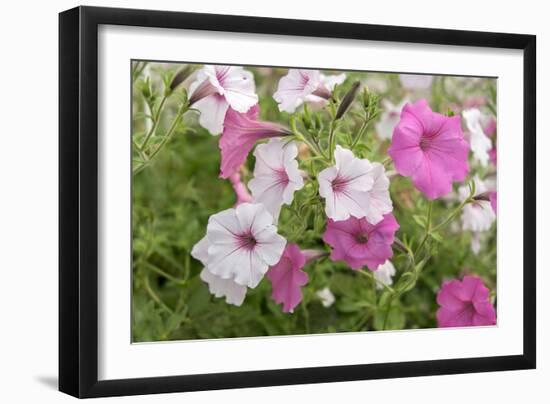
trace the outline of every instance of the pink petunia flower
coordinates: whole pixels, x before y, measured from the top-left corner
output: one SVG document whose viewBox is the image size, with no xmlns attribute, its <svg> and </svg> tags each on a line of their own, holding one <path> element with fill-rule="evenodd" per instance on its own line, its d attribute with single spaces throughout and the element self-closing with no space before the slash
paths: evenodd
<svg viewBox="0 0 550 404">
<path fill-rule="evenodd" d="M 495 118 L 491 116 L 488 120 L 484 127 L 484 132 L 487 136 L 492 137 L 496 133 L 497 125 Z"/>
<path fill-rule="evenodd" d="M 283 204 L 290 205 L 293 199 L 294 192 L 302 188 L 304 184 L 303 179 L 299 170 L 296 158 L 298 154 L 298 149 L 295 142 L 286 143 L 281 139 L 275 138 L 264 144 L 258 145 L 253 153 L 256 158 L 254 170 L 254 177 L 249 181 L 248 185 L 252 193 L 255 202 L 263 204 L 272 215 L 276 223 L 279 217 L 280 211 Z"/>
<path fill-rule="evenodd" d="M 393 256 L 392 245 L 394 241 L 394 236 L 399 227 L 399 225 L 392 213 L 385 215 L 382 221 L 375 225 L 369 224 L 365 218 L 358 219 L 352 216 L 348 220 L 335 222 L 329 218 L 327 228 L 323 236 L 323 240 L 333 248 L 330 257 L 333 261 L 345 261 L 352 269 L 356 270 L 366 265 L 369 269 L 374 271 L 387 260 Z"/>
<path fill-rule="evenodd" d="M 231 183 L 237 199 L 235 205 L 236 206 L 242 203 L 251 202 L 253 198 L 248 191 L 245 184 L 241 180 L 241 175 L 237 172 L 228 177 Z"/>
<path fill-rule="evenodd" d="M 240 67 L 232 66 L 206 65 L 197 72 L 195 81 L 190 85 L 189 92 L 190 96 L 189 103 L 192 107 L 200 111 L 199 123 L 213 135 L 217 135 L 221 133 L 223 129 L 224 120 L 229 107 L 236 111 L 243 113 L 247 112 L 250 108 L 258 103 L 258 97 L 255 92 L 255 85 L 252 73 Z"/>
<path fill-rule="evenodd" d="M 306 263 L 306 257 L 296 244 L 287 244 L 284 252 L 279 262 L 270 268 L 266 275 L 272 285 L 272 298 L 277 303 L 283 304 L 283 312 L 292 312 L 295 307 L 301 302 L 302 298 L 301 287 L 305 285 L 308 281 L 308 275 L 302 269 Z"/>
<path fill-rule="evenodd" d="M 496 325 L 496 313 L 492 304 L 489 299 L 489 291 L 484 285 L 481 279 L 476 276 L 465 276 L 462 281 L 456 279 L 443 283 L 441 288 L 437 295 L 437 302 L 440 306 L 436 315 L 439 327 L 458 327 L 471 326 Z"/>
<path fill-rule="evenodd" d="M 337 145 L 335 152 L 335 166 L 329 167 L 321 171 L 318 175 L 319 189 L 319 194 L 326 200 L 325 210 L 328 217 L 336 221 L 341 220 L 345 220 L 352 216 L 359 218 L 364 217 L 368 214 L 368 210 L 370 198 L 369 192 L 372 188 L 374 184 L 374 178 L 372 174 L 372 164 L 366 159 L 360 159 L 355 157 L 352 152 Z"/>
<path fill-rule="evenodd" d="M 261 139 L 286 136 L 292 134 L 289 130 L 280 125 L 275 123 L 258 121 L 259 109 L 257 104 L 244 113 L 240 113 L 230 108 L 225 116 L 223 133 L 219 142 L 219 147 L 221 151 L 221 170 L 220 177 L 227 178 L 238 171 L 239 167 L 245 162 L 249 152 L 257 141 Z"/>
<path fill-rule="evenodd" d="M 425 194 L 427 198 L 432 200 L 447 194 L 451 191 L 453 181 L 463 181 L 468 172 L 468 156 L 469 146 L 464 137 L 459 116 L 447 117 L 441 114 L 433 112 L 428 105 L 426 100 L 422 99 L 412 104 L 407 104 L 403 109 L 400 122 L 395 128 L 388 154 L 392 157 L 397 171 L 404 176 L 410 176 L 416 188 Z"/>
<path fill-rule="evenodd" d="M 346 78 L 345 74 L 330 76 L 325 76 L 317 70 L 299 69 L 289 69 L 288 74 L 280 79 L 277 90 L 274 94 L 273 97 L 279 105 L 279 110 L 293 113 L 302 103 L 307 102 L 324 105 L 331 95 L 332 91 L 337 84 L 341 84 Z"/>
<path fill-rule="evenodd" d="M 262 204 L 243 203 L 238 206 L 213 215 L 209 219 L 206 236 L 208 241 L 208 256 L 207 267 L 211 273 L 223 279 L 233 279 L 237 284 L 255 288 L 263 277 L 269 267 L 279 262 L 287 241 L 277 233 L 277 228 L 273 224 L 273 218 Z"/>
</svg>

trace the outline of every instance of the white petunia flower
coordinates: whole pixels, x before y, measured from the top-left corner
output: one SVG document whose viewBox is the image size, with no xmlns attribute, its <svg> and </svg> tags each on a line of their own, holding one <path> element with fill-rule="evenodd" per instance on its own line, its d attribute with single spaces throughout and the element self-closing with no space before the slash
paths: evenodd
<svg viewBox="0 0 550 404">
<path fill-rule="evenodd" d="M 470 230 L 475 232 L 486 231 L 490 229 L 496 217 L 489 201 L 477 200 L 464 206 L 461 217 L 463 230 Z M 488 191 L 487 185 L 476 175 L 474 179 L 476 187 L 476 194 L 481 194 Z M 469 186 L 464 185 L 459 188 L 459 195 L 461 200 L 463 200 L 469 196 Z"/>
<path fill-rule="evenodd" d="M 191 254 L 194 258 L 202 262 L 204 267 L 200 274 L 200 278 L 208 285 L 210 293 L 217 297 L 225 297 L 226 303 L 241 306 L 245 298 L 247 287 L 236 283 L 233 279 L 224 279 L 211 273 L 208 269 L 208 249 L 209 245 L 207 237 L 203 237 L 192 249 Z"/>
<path fill-rule="evenodd" d="M 466 123 L 466 126 L 470 135 L 470 147 L 476 160 L 484 167 L 486 167 L 489 161 L 489 151 L 492 147 L 491 141 L 485 134 L 482 124 L 483 117 L 479 109 L 475 108 L 463 110 L 462 115 Z"/>
<path fill-rule="evenodd" d="M 329 288 L 327 287 L 326 287 L 316 292 L 316 296 L 321 300 L 322 305 L 326 308 L 330 307 L 335 301 L 335 298 L 333 294 Z"/>
<path fill-rule="evenodd" d="M 293 199 L 294 192 L 302 188 L 304 184 L 298 166 L 296 158 L 298 154 L 298 149 L 295 142 L 286 143 L 285 141 L 279 138 L 273 138 L 268 143 L 259 145 L 255 148 L 254 155 L 256 159 L 254 170 L 254 177 L 249 181 L 248 186 L 251 191 L 253 198 L 253 202 L 262 203 L 272 215 L 276 224 L 278 219 L 282 205 L 285 204 L 290 205 Z"/>
<path fill-rule="evenodd" d="M 255 87 L 254 78 L 251 72 L 245 70 L 241 67 L 232 66 L 210 65 L 206 65 L 196 73 L 196 80 L 190 85 L 189 92 L 190 97 L 189 102 L 192 107 L 200 111 L 199 123 L 213 135 L 217 135 L 222 132 L 225 115 L 229 107 L 238 112 L 243 113 L 247 112 L 250 108 L 258 103 L 258 97 L 255 92 Z"/>
<path fill-rule="evenodd" d="M 304 102 L 320 103 L 324 105 L 330 97 L 332 91 L 337 84 L 341 84 L 346 78 L 345 74 L 326 76 L 321 73 L 317 70 L 301 69 L 289 69 L 287 75 L 280 79 L 277 90 L 273 95 L 273 97 L 279 105 L 279 110 L 292 113 Z"/>
<path fill-rule="evenodd" d="M 376 132 L 381 139 L 386 140 L 390 140 L 392 137 L 394 128 L 398 123 L 400 119 L 401 112 L 404 106 L 408 102 L 407 98 L 399 103 L 400 104 L 395 105 L 388 101 L 387 99 L 382 100 L 383 111 L 380 119 L 375 126 Z"/>
<path fill-rule="evenodd" d="M 389 190 L 390 181 L 386 175 L 384 166 L 380 163 L 376 162 L 372 163 L 372 167 L 370 174 L 374 180 L 373 185 L 370 191 L 368 191 L 369 195 L 369 203 L 367 208 L 367 212 L 365 216 L 367 220 L 370 224 L 376 224 L 382 220 L 384 215 L 391 212 L 393 210 L 393 206 Z"/>
<path fill-rule="evenodd" d="M 392 278 L 396 272 L 395 268 L 391 261 L 386 260 L 386 262 L 378 267 L 376 271 L 374 271 L 374 276 L 377 281 L 376 285 L 377 289 L 382 289 L 384 285 L 390 286 L 393 282 Z"/>
<path fill-rule="evenodd" d="M 368 215 L 368 209 L 370 205 L 370 198 L 369 191 L 373 188 L 374 180 L 372 173 L 372 164 L 366 159 L 360 159 L 355 157 L 352 152 L 337 145 L 335 152 L 335 157 L 336 165 L 322 170 L 318 175 L 319 189 L 319 193 L 326 201 L 325 209 L 327 216 L 335 221 L 347 220 L 351 215 L 359 219 Z"/>
<path fill-rule="evenodd" d="M 480 252 L 481 248 L 481 236 L 480 232 L 472 232 L 471 237 L 471 248 L 472 252 L 476 255 Z"/>
<path fill-rule="evenodd" d="M 424 90 L 430 88 L 433 80 L 433 76 L 429 75 L 415 74 L 400 74 L 399 77 L 401 83 L 404 88 L 408 90 Z"/>
<path fill-rule="evenodd" d="M 273 225 L 273 218 L 263 204 L 243 203 L 235 208 L 231 208 L 211 216 L 207 225 L 208 253 L 208 270 L 213 274 L 225 279 L 232 279 L 240 285 L 255 288 L 269 268 L 279 262 L 287 241 L 277 233 L 277 227 Z"/>
</svg>

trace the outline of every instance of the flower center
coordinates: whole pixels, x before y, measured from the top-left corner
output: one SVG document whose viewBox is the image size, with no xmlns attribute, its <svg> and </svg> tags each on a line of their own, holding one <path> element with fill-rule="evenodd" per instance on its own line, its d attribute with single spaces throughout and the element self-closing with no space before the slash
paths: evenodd
<svg viewBox="0 0 550 404">
<path fill-rule="evenodd" d="M 363 232 L 355 235 L 355 239 L 358 243 L 363 244 L 367 242 L 368 240 L 368 234 Z"/>
<path fill-rule="evenodd" d="M 431 143 L 430 139 L 426 138 L 422 138 L 420 142 L 420 146 L 421 150 L 425 151 L 426 150 L 430 147 L 430 143 Z"/>
<path fill-rule="evenodd" d="M 284 185 L 288 184 L 289 180 L 289 178 L 287 172 L 282 168 L 280 169 L 275 170 L 275 175 L 277 180 L 277 184 L 281 184 Z"/>
<path fill-rule="evenodd" d="M 239 248 L 243 248 L 247 250 L 253 250 L 256 245 L 257 245 L 257 241 L 254 237 L 251 232 L 248 232 L 237 236 L 237 243 Z"/>
<path fill-rule="evenodd" d="M 347 185 L 347 181 L 348 182 L 345 178 L 340 177 L 336 177 L 332 182 L 331 184 L 332 186 L 333 192 L 337 193 L 338 192 L 343 192 Z"/>
</svg>

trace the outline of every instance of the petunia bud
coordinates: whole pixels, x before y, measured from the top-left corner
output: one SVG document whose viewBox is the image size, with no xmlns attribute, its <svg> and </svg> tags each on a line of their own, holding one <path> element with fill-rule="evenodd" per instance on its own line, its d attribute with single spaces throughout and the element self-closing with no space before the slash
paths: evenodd
<svg viewBox="0 0 550 404">
<path fill-rule="evenodd" d="M 340 104 L 335 117 L 335 121 L 339 119 L 345 114 L 352 104 L 358 92 L 361 83 L 359 81 L 355 81 L 349 91 L 345 95 Z"/>
<path fill-rule="evenodd" d="M 183 82 L 191 75 L 194 70 L 194 68 L 190 65 L 186 65 L 185 67 L 178 71 L 178 72 L 173 78 L 170 84 L 170 91 L 173 91 Z"/>
</svg>

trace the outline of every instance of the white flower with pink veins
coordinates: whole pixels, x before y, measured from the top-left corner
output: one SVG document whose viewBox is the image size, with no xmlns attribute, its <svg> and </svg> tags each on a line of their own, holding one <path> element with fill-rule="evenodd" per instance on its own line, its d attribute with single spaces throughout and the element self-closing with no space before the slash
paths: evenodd
<svg viewBox="0 0 550 404">
<path fill-rule="evenodd" d="M 496 216 L 491 206 L 490 200 L 476 200 L 475 201 L 464 206 L 461 216 L 463 230 L 469 230 L 475 232 L 480 232 L 489 230 L 496 219 Z M 477 195 L 483 194 L 489 191 L 487 184 L 478 177 L 478 175 L 475 175 L 474 179 Z M 466 199 L 469 195 L 469 187 L 463 185 L 458 189 L 460 200 Z"/>
<path fill-rule="evenodd" d="M 206 236 L 208 241 L 208 262 L 207 269 L 213 274 L 223 279 L 231 279 L 239 285 L 255 288 L 261 280 L 269 267 L 278 263 L 283 253 L 287 241 L 277 233 L 277 228 L 273 223 L 273 218 L 263 204 L 243 203 L 235 208 L 231 208 L 211 216 L 208 223 Z"/>
<path fill-rule="evenodd" d="M 372 189 L 374 184 L 374 177 L 372 172 L 373 166 L 367 159 L 362 159 L 356 158 L 352 152 L 337 145 L 335 151 L 335 166 L 329 167 L 321 171 L 318 175 L 319 193 L 325 200 L 325 211 L 328 217 L 335 221 L 347 220 L 351 215 L 359 219 L 368 215 L 371 197 L 369 193 Z"/>
<path fill-rule="evenodd" d="M 254 202 L 261 203 L 266 207 L 273 217 L 275 222 L 277 222 L 283 204 L 289 205 L 292 203 L 294 192 L 302 188 L 304 184 L 303 179 L 299 170 L 296 158 L 298 154 L 298 149 L 295 142 L 288 143 L 279 138 L 273 138 L 267 143 L 259 145 L 255 148 L 254 155 L 256 159 L 254 170 L 254 177 L 249 181 L 248 186 L 251 191 Z"/>
<path fill-rule="evenodd" d="M 324 105 L 331 96 L 332 91 L 336 85 L 344 82 L 347 75 L 343 74 L 327 76 L 321 73 L 317 70 L 301 69 L 289 69 L 287 75 L 280 79 L 277 90 L 273 96 L 279 105 L 279 110 L 292 113 L 304 102 L 308 102 Z"/>
<path fill-rule="evenodd" d="M 194 258 L 202 262 L 204 267 L 200 274 L 200 278 L 206 283 L 208 284 L 209 290 L 215 297 L 225 297 L 226 303 L 235 305 L 236 306 L 241 306 L 246 296 L 247 287 L 236 283 L 233 279 L 224 279 L 212 273 L 208 270 L 208 249 L 209 245 L 207 237 L 203 237 L 192 249 L 191 254 Z"/>
<path fill-rule="evenodd" d="M 393 208 L 393 204 L 391 199 L 389 190 L 390 182 L 386 175 L 384 165 L 374 161 L 370 174 L 374 180 L 373 185 L 370 191 L 368 191 L 369 195 L 369 204 L 366 208 L 366 220 L 371 224 L 376 224 L 383 220 L 383 215 L 392 212 Z"/>
<path fill-rule="evenodd" d="M 196 80 L 189 86 L 189 106 L 200 111 L 199 123 L 213 135 L 217 135 L 222 132 L 225 115 L 229 107 L 238 112 L 245 113 L 253 106 L 258 103 L 258 97 L 255 91 L 255 86 L 253 74 L 237 66 L 206 65 L 196 73 Z"/>
</svg>

